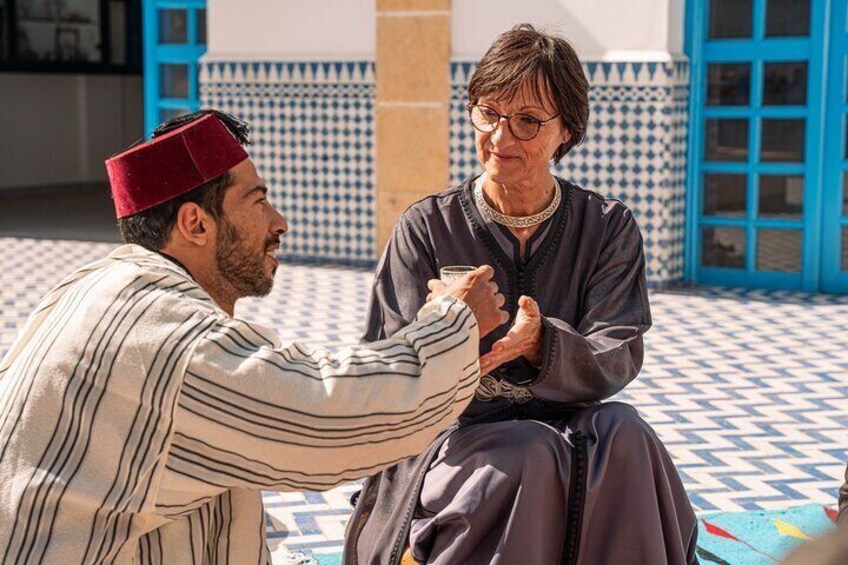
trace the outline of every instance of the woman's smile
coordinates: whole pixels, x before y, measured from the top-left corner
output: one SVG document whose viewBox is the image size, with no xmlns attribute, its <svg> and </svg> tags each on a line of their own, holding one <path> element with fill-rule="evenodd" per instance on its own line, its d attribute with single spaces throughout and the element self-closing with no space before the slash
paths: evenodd
<svg viewBox="0 0 848 565">
<path fill-rule="evenodd" d="M 499 161 L 506 162 L 513 162 L 519 159 L 518 156 L 492 150 L 488 151 L 492 157 Z"/>
</svg>

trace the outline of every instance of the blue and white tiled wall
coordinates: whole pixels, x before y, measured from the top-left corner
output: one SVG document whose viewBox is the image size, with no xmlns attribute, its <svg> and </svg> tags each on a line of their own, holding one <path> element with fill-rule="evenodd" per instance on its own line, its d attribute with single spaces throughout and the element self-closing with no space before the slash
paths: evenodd
<svg viewBox="0 0 848 565">
<path fill-rule="evenodd" d="M 375 222 L 374 119 L 375 101 L 374 64 L 370 62 L 205 62 L 201 65 L 200 88 L 202 103 L 236 114 L 252 124 L 254 144 L 250 152 L 272 191 L 273 201 L 288 215 L 293 231 L 283 239 L 283 253 L 294 258 L 368 265 L 375 259 Z M 600 193 L 623 200 L 633 209 L 644 234 L 649 280 L 654 285 L 670 285 L 682 279 L 685 208 L 685 183 L 689 69 L 686 61 L 633 63 L 588 62 L 583 64 L 591 85 L 591 121 L 585 142 L 564 159 L 557 171 L 563 176 Z M 451 69 L 451 180 L 456 183 L 478 171 L 472 131 L 465 114 L 465 89 L 475 63 L 454 62 Z"/>
<path fill-rule="evenodd" d="M 282 241 L 282 254 L 293 258 L 369 265 L 374 259 L 375 236 L 374 199 L 374 110 L 375 90 L 373 62 L 201 62 L 200 91 L 202 104 L 231 113 L 247 121 L 252 127 L 250 154 L 271 191 L 272 202 L 289 218 L 291 231 Z"/>
</svg>

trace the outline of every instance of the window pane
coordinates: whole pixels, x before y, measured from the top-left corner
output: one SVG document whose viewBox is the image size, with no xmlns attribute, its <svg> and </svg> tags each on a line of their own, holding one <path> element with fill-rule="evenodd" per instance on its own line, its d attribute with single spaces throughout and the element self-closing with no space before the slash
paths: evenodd
<svg viewBox="0 0 848 565">
<path fill-rule="evenodd" d="M 704 227 L 702 233 L 702 265 L 706 267 L 722 267 L 745 268 L 745 246 L 746 236 L 744 228 L 710 227 Z"/>
<path fill-rule="evenodd" d="M 159 27 L 159 43 L 164 44 L 185 44 L 187 41 L 187 11 L 184 9 L 161 9 L 158 11 Z"/>
<path fill-rule="evenodd" d="M 848 121 L 846 121 L 843 125 L 845 128 L 845 153 L 847 159 L 848 157 Z"/>
<path fill-rule="evenodd" d="M 708 39 L 737 38 L 751 37 L 752 21 L 752 0 L 712 0 L 709 4 L 709 24 Z"/>
<path fill-rule="evenodd" d="M 707 105 L 731 105 L 744 106 L 749 104 L 750 80 L 750 63 L 726 63 L 722 64 L 708 64 Z"/>
<path fill-rule="evenodd" d="M 109 11 L 110 59 L 109 63 L 116 65 L 123 65 L 127 63 L 127 39 L 126 35 L 127 25 L 127 3 L 123 0 L 110 0 L 109 5 Z"/>
<path fill-rule="evenodd" d="M 197 36 L 197 44 L 207 44 L 207 13 L 206 9 L 197 9 L 195 12 Z"/>
<path fill-rule="evenodd" d="M 841 248 L 841 270 L 848 272 L 848 227 L 842 227 Z"/>
<path fill-rule="evenodd" d="M 803 211 L 803 196 L 804 178 L 799 175 L 762 175 L 759 181 L 759 204 L 758 213 L 759 217 L 800 219 Z"/>
<path fill-rule="evenodd" d="M 781 230 L 763 229 L 758 231 L 757 240 L 757 246 L 756 267 L 758 271 L 800 272 L 801 266 L 802 234 L 800 230 Z"/>
<path fill-rule="evenodd" d="M 766 37 L 785 36 L 805 36 L 809 34 L 810 9 L 809 0 L 768 0 L 766 15 Z"/>
<path fill-rule="evenodd" d="M 747 189 L 747 175 L 741 174 L 707 173 L 704 178 L 703 203 L 703 215 L 733 217 L 744 217 L 746 213 Z"/>
<path fill-rule="evenodd" d="M 179 116 L 187 114 L 191 111 L 187 108 L 182 108 L 176 109 L 170 108 L 168 109 L 160 109 L 159 115 L 160 123 L 164 123 Z"/>
<path fill-rule="evenodd" d="M 804 160 L 805 135 L 805 119 L 764 119 L 762 122 L 761 161 L 801 162 Z"/>
<path fill-rule="evenodd" d="M 707 119 L 706 124 L 706 161 L 746 161 L 748 157 L 748 121 L 744 119 Z"/>
<path fill-rule="evenodd" d="M 7 61 L 9 57 L 8 48 L 8 18 L 7 14 L 8 6 L 5 0 L 0 0 L 0 61 Z"/>
<path fill-rule="evenodd" d="M 102 42 L 100 25 L 101 17 L 100 0 L 78 0 L 73 2 L 68 1 L 55 3 L 58 7 L 58 13 L 60 21 L 56 28 L 56 42 L 59 53 L 59 59 L 65 61 L 90 62 L 102 62 L 103 58 L 101 47 Z"/>
<path fill-rule="evenodd" d="M 161 64 L 159 76 L 160 79 L 159 90 L 160 97 L 167 98 L 188 98 L 188 65 L 184 64 Z"/>
<path fill-rule="evenodd" d="M 843 209 L 842 214 L 848 217 L 848 171 L 843 173 L 842 197 L 843 199 Z"/>
<path fill-rule="evenodd" d="M 807 80 L 807 62 L 782 62 L 780 63 L 765 63 L 764 72 L 763 105 L 806 105 Z"/>
<path fill-rule="evenodd" d="M 38 2 L 30 0 L 16 2 L 17 51 L 19 59 L 28 61 L 97 62 L 102 62 L 100 26 L 100 3 L 96 0 L 81 0 L 74 2 Z"/>
</svg>

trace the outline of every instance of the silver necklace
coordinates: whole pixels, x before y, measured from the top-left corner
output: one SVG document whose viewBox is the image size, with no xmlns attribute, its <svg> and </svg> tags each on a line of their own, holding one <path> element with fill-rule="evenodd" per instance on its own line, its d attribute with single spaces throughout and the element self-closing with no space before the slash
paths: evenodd
<svg viewBox="0 0 848 565">
<path fill-rule="evenodd" d="M 482 182 L 478 181 L 475 185 L 474 192 L 475 200 L 479 210 L 485 216 L 495 222 L 508 227 L 519 228 L 526 228 L 534 226 L 543 222 L 552 216 L 556 211 L 561 201 L 561 190 L 558 182 L 554 181 L 554 196 L 548 207 L 544 210 L 538 213 L 527 216 L 510 216 L 497 211 L 486 202 L 483 193 Z"/>
</svg>

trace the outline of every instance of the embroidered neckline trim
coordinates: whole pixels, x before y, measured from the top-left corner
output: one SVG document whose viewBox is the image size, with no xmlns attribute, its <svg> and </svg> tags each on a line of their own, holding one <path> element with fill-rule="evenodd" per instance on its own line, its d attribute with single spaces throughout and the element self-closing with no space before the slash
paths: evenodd
<svg viewBox="0 0 848 565">
<path fill-rule="evenodd" d="M 488 218 L 497 223 L 508 227 L 519 228 L 523 228 L 532 227 L 541 223 L 548 219 L 554 215 L 562 199 L 562 193 L 558 182 L 554 182 L 554 196 L 547 208 L 535 214 L 527 216 L 510 216 L 497 211 L 487 203 L 483 194 L 482 183 L 483 175 L 474 184 L 474 195 L 475 201 L 481 213 Z"/>
</svg>

